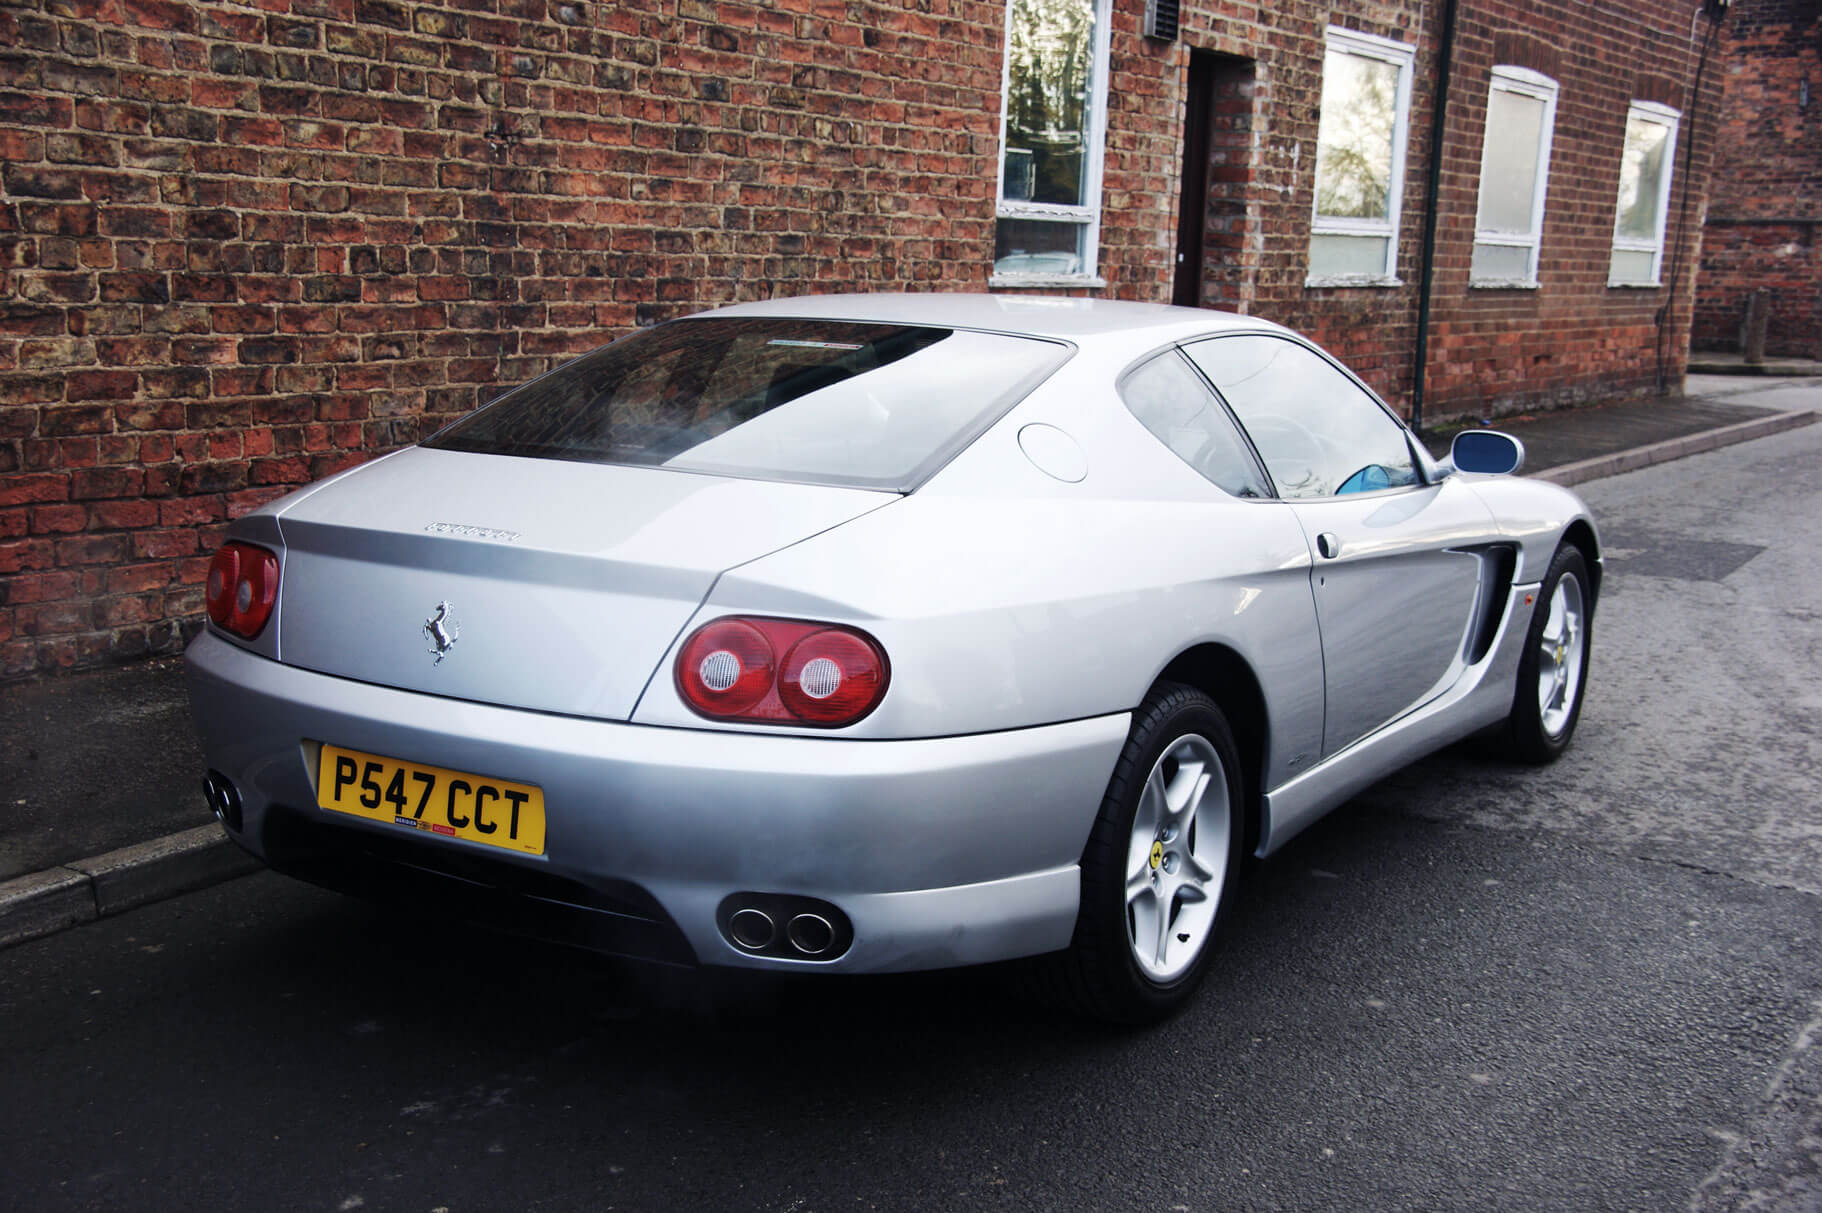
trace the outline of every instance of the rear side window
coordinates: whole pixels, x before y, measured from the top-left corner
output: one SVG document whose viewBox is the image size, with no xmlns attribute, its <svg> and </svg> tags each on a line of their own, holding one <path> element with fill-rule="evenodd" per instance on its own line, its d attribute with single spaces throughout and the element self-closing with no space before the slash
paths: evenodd
<svg viewBox="0 0 1822 1213">
<path fill-rule="evenodd" d="M 1245 335 L 1202 340 L 1184 348 L 1232 408 L 1264 462 L 1279 494 L 1286 498 L 1323 497 L 1384 490 L 1419 483 L 1405 429 L 1375 399 L 1317 353 L 1300 344 L 1277 337 Z"/>
<path fill-rule="evenodd" d="M 1268 497 L 1272 493 L 1234 423 L 1203 381 L 1174 350 L 1157 356 L 1131 372 L 1120 382 L 1119 391 L 1130 412 L 1160 441 L 1204 477 L 1231 495 L 1247 498 Z"/>
<path fill-rule="evenodd" d="M 750 317 L 678 321 L 637 333 L 560 367 L 440 432 L 424 444 L 435 448 L 554 459 L 651 466 L 732 476 L 908 491 L 949 460 L 1069 357 L 1071 347 L 1051 341 L 934 327 Z"/>
</svg>

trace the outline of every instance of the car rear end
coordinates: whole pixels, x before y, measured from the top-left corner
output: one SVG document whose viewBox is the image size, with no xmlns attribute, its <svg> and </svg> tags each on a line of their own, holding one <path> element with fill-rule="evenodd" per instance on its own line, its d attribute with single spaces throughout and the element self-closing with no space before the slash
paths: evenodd
<svg viewBox="0 0 1822 1213">
<path fill-rule="evenodd" d="M 871 621 L 824 600 L 798 617 L 730 618 L 714 604 L 721 574 L 892 505 L 993 422 L 1068 355 L 1054 343 L 919 326 L 777 320 L 671 324 L 558 369 L 430 440 L 239 519 L 210 571 L 208 628 L 188 653 L 193 710 L 209 765 L 209 797 L 234 839 L 281 871 L 392 901 L 406 930 L 452 931 L 478 921 L 608 951 L 676 962 L 882 970 L 945 966 L 1051 950 L 1068 943 L 1086 813 L 1007 813 L 1005 805 L 1097 799 L 1124 734 L 1118 718 L 958 736 L 866 736 L 865 721 L 891 692 L 891 657 Z M 640 718 L 653 685 L 690 706 L 689 725 Z"/>
</svg>

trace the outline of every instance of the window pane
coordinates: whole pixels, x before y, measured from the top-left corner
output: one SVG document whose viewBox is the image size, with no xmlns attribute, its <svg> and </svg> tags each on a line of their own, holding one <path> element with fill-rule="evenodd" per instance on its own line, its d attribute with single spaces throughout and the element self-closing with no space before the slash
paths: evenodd
<svg viewBox="0 0 1822 1213">
<path fill-rule="evenodd" d="M 1655 241 L 1658 237 L 1659 204 L 1665 169 L 1664 156 L 1670 129 L 1661 123 L 1643 120 L 1635 116 L 1628 120 L 1622 163 L 1617 234 L 1622 237 Z"/>
<path fill-rule="evenodd" d="M 1392 63 L 1330 49 L 1325 58 L 1317 153 L 1317 213 L 1324 217 L 1390 219 L 1390 196 L 1399 68 Z"/>
<path fill-rule="evenodd" d="M 1001 218 L 996 223 L 994 272 L 998 274 L 1083 274 L 1083 247 L 1087 225 L 1073 222 Z"/>
<path fill-rule="evenodd" d="M 1086 177 L 1090 136 L 1095 0 L 1011 0 L 1009 19 L 1009 62 L 1004 199 L 1068 205 L 1087 205 Z"/>
<path fill-rule="evenodd" d="M 1383 276 L 1386 270 L 1386 255 L 1389 239 L 1382 237 L 1366 237 L 1315 235 L 1310 242 L 1310 275 L 1360 275 Z"/>
<path fill-rule="evenodd" d="M 1119 384 L 1121 395 L 1131 412 L 1166 446 L 1208 480 L 1231 495 L 1250 498 L 1270 496 L 1270 491 L 1229 416 L 1188 365 L 1176 353 L 1167 353 L 1149 361 Z"/>
<path fill-rule="evenodd" d="M 1199 342 L 1186 348 L 1194 362 L 1210 377 L 1239 418 L 1265 462 L 1280 495 L 1289 498 L 1321 497 L 1415 484 L 1418 478 L 1404 429 L 1369 396 L 1317 354 L 1291 341 L 1266 337 L 1232 337 Z"/>
<path fill-rule="evenodd" d="M 1497 87 L 1490 92 L 1481 176 L 1477 225 L 1479 230 L 1528 234 L 1534 231 L 1533 201 L 1539 172 L 1538 154 L 1547 109 L 1543 100 Z"/>
<path fill-rule="evenodd" d="M 1470 280 L 1527 280 L 1531 279 L 1530 252 L 1529 248 L 1478 243 L 1474 246 Z"/>
<path fill-rule="evenodd" d="M 1065 346 L 1031 339 L 917 326 L 752 317 L 676 321 L 634 334 L 557 368 L 449 427 L 424 444 L 436 448 L 588 462 L 656 466 L 716 474 L 895 489 L 911 488 L 973 438 L 1068 356 Z"/>
<path fill-rule="evenodd" d="M 1610 275 L 1610 281 L 1626 283 L 1653 284 L 1658 280 L 1655 271 L 1657 257 L 1655 253 L 1647 251 L 1614 250 Z"/>
</svg>

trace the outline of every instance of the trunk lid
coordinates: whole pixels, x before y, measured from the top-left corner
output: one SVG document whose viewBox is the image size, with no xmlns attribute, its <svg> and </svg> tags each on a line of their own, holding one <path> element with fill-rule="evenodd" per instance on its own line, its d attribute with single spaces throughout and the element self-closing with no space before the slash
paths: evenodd
<svg viewBox="0 0 1822 1213">
<path fill-rule="evenodd" d="M 277 516 L 286 551 L 277 607 L 279 661 L 330 674 L 444 696 L 567 714 L 626 720 L 665 653 L 722 571 L 803 540 L 897 499 L 896 495 L 859 489 L 737 479 L 656 469 L 415 448 L 384 460 L 295 501 Z"/>
</svg>

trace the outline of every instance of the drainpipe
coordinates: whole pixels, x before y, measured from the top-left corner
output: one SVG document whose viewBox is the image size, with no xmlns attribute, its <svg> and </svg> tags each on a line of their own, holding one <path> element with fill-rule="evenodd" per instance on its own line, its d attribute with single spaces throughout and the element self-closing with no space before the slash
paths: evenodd
<svg viewBox="0 0 1822 1213">
<path fill-rule="evenodd" d="M 1411 428 L 1421 434 L 1427 374 L 1427 355 L 1443 157 L 1446 110 L 1451 77 L 1458 0 L 1446 0 L 1444 13 L 1433 107 L 1421 260 L 1421 275 L 1413 374 Z"/>
<path fill-rule="evenodd" d="M 1698 17 L 1708 19 L 1709 28 L 1700 45 L 1698 61 L 1686 108 L 1688 112 L 1688 131 L 1683 143 L 1682 192 L 1665 301 L 1654 316 L 1656 328 L 1655 349 L 1657 395 L 1666 397 L 1670 392 L 1669 375 L 1670 354 L 1668 345 L 1681 275 L 1686 234 L 1689 223 L 1690 188 L 1702 83 L 1707 63 L 1732 0 L 1703 0 Z M 1712 184 L 1714 164 L 1710 162 L 1710 180 Z"/>
</svg>

